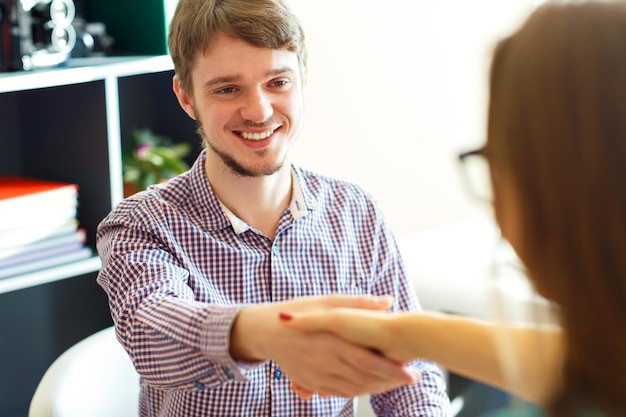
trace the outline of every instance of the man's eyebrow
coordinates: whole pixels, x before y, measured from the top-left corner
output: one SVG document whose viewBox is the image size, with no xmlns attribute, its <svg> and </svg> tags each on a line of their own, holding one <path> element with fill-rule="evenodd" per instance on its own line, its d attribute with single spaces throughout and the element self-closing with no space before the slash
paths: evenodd
<svg viewBox="0 0 626 417">
<path fill-rule="evenodd" d="M 206 91 L 210 89 L 214 86 L 220 84 L 226 84 L 235 82 L 239 81 L 242 77 L 235 75 L 231 76 L 217 77 L 208 81 L 202 85 Z M 267 74 L 268 77 L 276 76 L 281 74 L 292 73 L 297 72 L 292 68 L 288 66 L 286 67 L 278 68 L 270 71 Z"/>
<path fill-rule="evenodd" d="M 269 76 L 274 76 L 286 73 L 295 73 L 296 71 L 292 68 L 288 66 L 286 67 L 284 67 L 273 70 L 268 73 Z"/>
<path fill-rule="evenodd" d="M 217 77 L 208 81 L 207 82 L 203 84 L 204 89 L 207 90 L 214 86 L 218 84 L 226 84 L 235 82 L 241 78 L 237 76 L 226 76 L 224 77 Z"/>
</svg>

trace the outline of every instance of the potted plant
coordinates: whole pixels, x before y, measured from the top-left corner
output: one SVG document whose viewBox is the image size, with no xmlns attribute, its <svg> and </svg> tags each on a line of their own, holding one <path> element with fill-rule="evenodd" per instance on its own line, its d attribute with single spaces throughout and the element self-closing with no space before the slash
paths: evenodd
<svg viewBox="0 0 626 417">
<path fill-rule="evenodd" d="M 184 159 L 192 149 L 189 143 L 173 143 L 169 138 L 155 134 L 147 128 L 133 130 L 129 146 L 124 149 L 123 156 L 123 167 L 124 195 L 128 196 L 145 189 L 150 185 L 164 181 L 190 169 Z"/>
</svg>

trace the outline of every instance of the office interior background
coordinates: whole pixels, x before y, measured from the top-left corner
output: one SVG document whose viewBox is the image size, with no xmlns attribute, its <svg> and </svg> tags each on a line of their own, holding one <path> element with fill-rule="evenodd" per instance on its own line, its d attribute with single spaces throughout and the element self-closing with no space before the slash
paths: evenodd
<svg viewBox="0 0 626 417">
<path fill-rule="evenodd" d="M 490 215 L 488 208 L 470 198 L 463 186 L 457 167 L 457 152 L 480 145 L 484 141 L 488 67 L 492 49 L 498 39 L 514 30 L 540 1 L 532 0 L 386 0 L 288 0 L 303 22 L 309 50 L 308 78 L 305 93 L 305 125 L 295 149 L 295 162 L 308 168 L 357 182 L 374 194 L 400 239 L 418 236 L 430 230 Z M 50 353 L 108 322 L 107 311 L 93 313 L 100 321 L 87 323 L 89 314 L 79 323 L 85 326 L 79 330 L 62 327 L 74 325 L 66 317 L 74 314 L 75 296 L 87 293 L 98 299 L 99 305 L 86 298 L 79 301 L 81 312 L 106 307 L 101 290 L 95 287 L 95 271 L 65 281 L 2 294 L 0 352 L 33 355 L 32 368 L 16 364 L 25 358 L 1 357 L 0 369 L 21 369 L 29 378 L 36 374 Z M 14 375 L 0 371 L 0 417 L 24 417 L 27 394 L 26 377 L 14 384 Z M 171 16 L 177 0 L 163 0 L 166 19 Z M 41 338 L 51 339 L 45 354 L 41 354 Z M 424 305 L 432 305 L 426 292 L 419 292 Z M 36 323 L 40 317 L 50 318 L 55 324 Z M 159 8 L 162 0 L 154 0 L 145 3 Z M 9 162 L 10 149 L 0 162 Z M 0 136 L 0 148 L 9 143 Z M 36 337 L 32 333 L 41 329 L 45 332 Z M 437 268 L 431 256 L 429 267 Z M 0 127 L 0 135 L 8 129 Z M 90 0 L 94 3 L 108 0 Z"/>
<path fill-rule="evenodd" d="M 457 153 L 482 143 L 485 136 L 485 118 L 488 68 L 492 49 L 498 39 L 514 30 L 539 2 L 535 0 L 456 0 L 418 1 L 390 0 L 383 2 L 372 0 L 289 0 L 305 25 L 309 50 L 309 75 L 306 93 L 306 124 L 296 149 L 296 161 L 307 166 L 361 183 L 377 198 L 399 236 L 407 235 L 427 228 L 486 214 L 483 208 L 469 198 L 460 181 L 456 158 Z"/>
</svg>

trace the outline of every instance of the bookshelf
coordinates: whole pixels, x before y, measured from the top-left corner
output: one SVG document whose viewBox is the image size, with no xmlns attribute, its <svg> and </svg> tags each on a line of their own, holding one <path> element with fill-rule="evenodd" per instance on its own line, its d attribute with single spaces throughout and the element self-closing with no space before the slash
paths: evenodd
<svg viewBox="0 0 626 417">
<path fill-rule="evenodd" d="M 105 294 L 95 281 L 100 262 L 95 250 L 95 234 L 97 225 L 123 197 L 121 146 L 134 128 L 148 128 L 177 142 L 185 141 L 200 147 L 193 122 L 180 108 L 172 91 L 173 66 L 169 57 L 164 55 L 148 56 L 136 56 L 72 59 L 66 66 L 29 72 L 0 73 L 0 175 L 18 175 L 78 184 L 78 222 L 87 232 L 87 245 L 94 253 L 89 258 L 30 273 L 0 279 L 0 402 L 0 417 L 26 416 L 29 402 L 39 380 L 52 361 L 73 344 L 90 334 L 112 324 Z M 198 152 L 192 152 L 192 160 Z"/>
<path fill-rule="evenodd" d="M 120 94 L 127 94 L 123 87 L 140 97 L 151 95 L 151 91 L 140 92 L 128 82 L 127 77 L 145 76 L 150 80 L 150 74 L 171 79 L 172 64 L 168 56 L 149 57 L 99 58 L 74 59 L 65 67 L 33 72 L 0 73 L 0 161 L 0 174 L 15 174 L 79 184 L 79 219 L 81 226 L 87 229 L 89 246 L 94 248 L 95 229 L 98 223 L 123 196 L 121 154 L 122 132 L 121 119 L 127 116 L 120 114 Z M 94 251 L 93 259 L 78 262 L 73 266 L 74 272 L 68 272 L 67 265 L 29 275 L 0 279 L 0 293 L 24 288 L 99 270 L 99 263 Z M 163 91 L 170 86 L 160 79 Z M 133 125 L 131 119 L 126 124 Z"/>
</svg>

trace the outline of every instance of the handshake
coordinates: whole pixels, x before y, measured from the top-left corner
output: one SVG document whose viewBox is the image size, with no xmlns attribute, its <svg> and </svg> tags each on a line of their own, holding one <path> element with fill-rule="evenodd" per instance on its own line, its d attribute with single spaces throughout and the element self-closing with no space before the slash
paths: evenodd
<svg viewBox="0 0 626 417">
<path fill-rule="evenodd" d="M 409 313 L 392 313 L 388 311 L 394 301 L 390 297 L 352 296 L 333 295 L 318 297 L 307 297 L 284 302 L 251 306 L 241 310 L 233 325 L 231 332 L 231 354 L 235 359 L 253 362 L 271 359 L 277 363 L 285 374 L 291 378 L 293 390 L 305 401 L 314 395 L 351 397 L 388 391 L 404 385 L 417 383 L 420 378 L 419 372 L 406 365 L 416 357 L 410 350 L 401 348 L 397 337 L 411 338 L 411 334 L 395 334 L 403 327 L 397 322 L 416 316 Z"/>
</svg>

